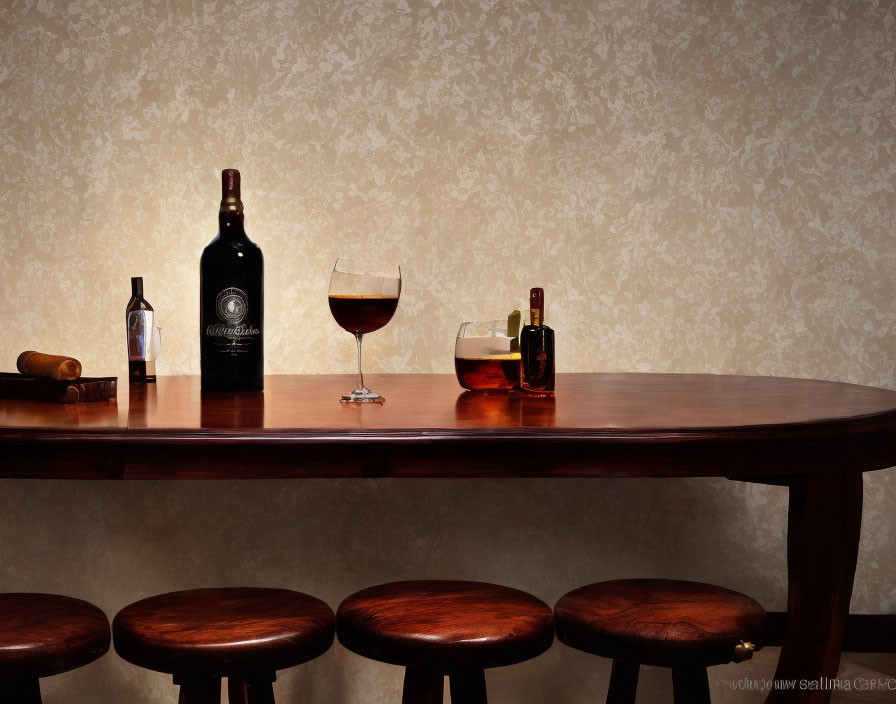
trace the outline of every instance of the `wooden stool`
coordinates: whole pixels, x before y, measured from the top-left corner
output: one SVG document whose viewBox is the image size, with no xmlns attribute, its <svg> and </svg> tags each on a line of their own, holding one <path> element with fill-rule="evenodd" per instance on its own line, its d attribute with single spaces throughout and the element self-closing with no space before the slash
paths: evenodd
<svg viewBox="0 0 896 704">
<path fill-rule="evenodd" d="M 88 602 L 63 596 L 32 593 L 0 593 L 0 701 L 11 704 L 41 704 L 39 678 L 58 674 L 86 665 L 107 652 L 110 641 L 109 623 L 104 613 Z"/>
<path fill-rule="evenodd" d="M 440 704 L 443 700 L 444 676 L 449 676 L 452 704 L 487 704 L 484 669 L 515 664 L 535 657 L 549 648 L 553 640 L 553 619 L 550 607 L 535 597 L 518 590 L 491 584 L 457 581 L 412 581 L 387 584 L 362 590 L 343 601 L 337 612 L 337 629 L 340 642 L 355 653 L 375 660 L 406 667 L 402 704 Z"/>
<path fill-rule="evenodd" d="M 710 666 L 749 659 L 764 625 L 766 614 L 761 605 L 745 595 L 716 586 L 692 582 L 648 579 L 612 581 L 589 585 L 570 592 L 559 600 L 555 609 L 558 639 L 573 648 L 612 659 L 613 666 L 607 700 L 608 704 L 634 704 L 640 664 L 672 668 L 675 704 L 709 704 L 710 698 L 706 669 Z"/>
<path fill-rule="evenodd" d="M 252 588 L 219 588 L 174 592 L 138 601 L 119 612 L 113 622 L 114 646 L 119 655 L 134 665 L 174 675 L 174 683 L 180 686 L 180 704 L 220 704 L 221 678 L 227 677 L 230 704 L 274 704 L 272 683 L 276 678 L 276 671 L 297 665 L 317 657 L 329 649 L 334 638 L 335 618 L 329 606 L 319 599 L 289 590 Z"/>
</svg>

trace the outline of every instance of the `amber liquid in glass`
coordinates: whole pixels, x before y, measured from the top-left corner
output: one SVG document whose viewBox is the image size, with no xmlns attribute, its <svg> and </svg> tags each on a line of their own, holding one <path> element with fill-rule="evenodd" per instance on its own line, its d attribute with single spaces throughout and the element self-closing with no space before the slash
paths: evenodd
<svg viewBox="0 0 896 704">
<path fill-rule="evenodd" d="M 399 297 L 375 295 L 329 295 L 328 299 L 331 312 L 336 322 L 344 329 L 352 333 L 368 333 L 380 329 L 390 321 L 396 310 Z"/>
<path fill-rule="evenodd" d="M 509 390 L 518 386 L 520 382 L 520 367 L 521 361 L 519 353 L 481 358 L 455 358 L 455 367 L 458 380 L 462 387 L 471 390 Z"/>
</svg>

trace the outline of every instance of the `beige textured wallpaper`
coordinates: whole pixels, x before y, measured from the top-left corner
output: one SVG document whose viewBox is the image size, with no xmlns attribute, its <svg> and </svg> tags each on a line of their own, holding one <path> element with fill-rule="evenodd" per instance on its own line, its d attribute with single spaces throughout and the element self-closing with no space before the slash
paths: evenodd
<svg viewBox="0 0 896 704">
<path fill-rule="evenodd" d="M 545 286 L 548 322 L 558 331 L 558 371 L 627 370 L 788 375 L 896 387 L 896 2 L 789 0 L 307 0 L 303 2 L 148 0 L 3 0 L 0 14 L 0 367 L 12 370 L 17 353 L 28 348 L 78 355 L 87 374 L 126 376 L 123 316 L 131 277 L 140 274 L 163 327 L 162 375 L 198 372 L 198 255 L 215 233 L 221 167 L 242 170 L 248 231 L 266 254 L 266 370 L 272 374 L 352 371 L 354 344 L 332 321 L 326 303 L 328 273 L 336 257 L 363 253 L 400 258 L 406 282 L 393 323 L 366 341 L 368 371 L 451 372 L 454 334 L 460 321 L 492 318 L 523 304 L 530 285 Z M 587 580 L 638 575 L 701 579 L 744 590 L 774 609 L 785 605 L 784 490 L 716 481 L 384 481 L 217 483 L 3 482 L 0 488 L 0 588 L 58 591 L 93 600 L 110 614 L 134 599 L 165 590 L 211 584 L 257 583 L 306 589 L 335 604 L 355 588 L 395 578 L 434 576 L 485 579 L 516 585 L 551 601 Z M 605 692 L 609 664 L 558 645 L 542 658 L 489 676 L 494 702 L 529 704 L 599 701 Z M 400 670 L 366 661 L 337 647 L 318 661 L 283 675 L 277 689 L 281 701 L 362 704 L 399 701 Z M 866 508 L 853 611 L 896 610 L 896 474 L 886 471 L 866 477 Z M 138 670 L 112 656 L 45 684 L 46 702 L 173 702 L 176 696 L 168 678 Z M 716 702 L 761 702 L 762 695 L 734 692 L 724 680 L 772 673 L 774 652 L 753 664 L 712 673 Z M 640 702 L 654 702 L 671 693 L 663 671 L 643 675 Z"/>
</svg>

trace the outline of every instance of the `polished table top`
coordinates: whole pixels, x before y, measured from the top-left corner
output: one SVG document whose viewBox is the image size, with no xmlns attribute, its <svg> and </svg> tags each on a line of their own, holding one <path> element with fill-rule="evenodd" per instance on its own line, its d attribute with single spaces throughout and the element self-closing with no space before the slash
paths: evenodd
<svg viewBox="0 0 896 704">
<path fill-rule="evenodd" d="M 397 430 L 420 429 L 464 430 L 529 428 L 627 432 L 657 429 L 682 431 L 757 426 L 806 424 L 829 420 L 853 420 L 869 416 L 896 414 L 896 391 L 842 383 L 788 378 L 714 375 L 621 373 L 617 374 L 558 374 L 557 395 L 553 401 L 512 394 L 467 394 L 450 374 L 371 375 L 368 383 L 387 398 L 386 404 L 340 404 L 339 395 L 357 379 L 348 375 L 267 375 L 264 393 L 200 393 L 199 376 L 160 377 L 157 384 L 135 385 L 120 384 L 118 402 L 67 405 L 0 399 L 0 428 L 105 429 L 180 429 L 217 431 L 224 430 Z"/>
<path fill-rule="evenodd" d="M 453 375 L 371 375 L 369 385 L 388 399 L 384 406 L 342 406 L 337 398 L 354 384 L 354 376 L 270 376 L 264 394 L 200 394 L 198 377 L 160 378 L 158 385 L 123 390 L 117 403 L 67 406 L 0 400 L 0 478 L 169 479 L 527 477 L 653 477 L 716 476 L 789 485 L 788 540 L 788 612 L 776 680 L 813 680 L 836 677 L 849 606 L 861 524 L 862 472 L 896 465 L 896 392 L 847 384 L 782 378 L 653 374 L 558 374 L 556 400 L 462 393 Z M 771 691 L 766 703 L 829 704 L 830 691 Z"/>
<path fill-rule="evenodd" d="M 65 459 L 70 466 L 90 464 L 85 448 L 93 448 L 93 465 L 100 458 L 112 465 L 103 476 L 241 476 L 230 469 L 210 470 L 214 453 L 225 466 L 247 461 L 235 448 L 281 448 L 255 457 L 255 476 L 592 476 L 773 475 L 815 472 L 863 471 L 896 465 L 896 391 L 848 384 L 786 378 L 709 375 L 620 373 L 616 374 L 559 374 L 556 399 L 464 393 L 452 375 L 407 374 L 370 376 L 369 385 L 387 398 L 385 405 L 342 405 L 337 399 L 356 379 L 349 375 L 267 376 L 264 394 L 201 394 L 198 377 L 160 377 L 156 385 L 120 387 L 118 402 L 65 405 L 0 399 L 0 444 L 8 447 L 0 476 L 83 476 L 78 472 L 48 466 Z M 187 446 L 205 447 L 207 468 L 194 475 L 185 469 L 151 470 L 144 459 L 177 444 L 184 465 L 197 465 Z M 392 466 L 400 454 L 420 465 L 416 471 Z M 364 452 L 340 453 L 336 448 L 364 444 Z M 509 448 L 529 444 L 528 455 Z M 326 470 L 320 463 L 349 462 Z M 280 470 L 263 470 L 262 464 L 276 464 Z M 401 452 L 382 449 L 394 445 L 405 447 Z M 127 452 L 127 445 L 139 446 L 141 451 Z M 68 449 L 68 457 L 58 456 L 60 447 Z M 297 468 L 314 460 L 316 467 Z"/>
</svg>

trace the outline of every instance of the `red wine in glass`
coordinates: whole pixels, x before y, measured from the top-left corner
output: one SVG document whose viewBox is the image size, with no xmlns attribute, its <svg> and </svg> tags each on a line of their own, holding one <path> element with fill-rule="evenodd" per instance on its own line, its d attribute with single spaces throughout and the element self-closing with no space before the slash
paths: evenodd
<svg viewBox="0 0 896 704">
<path fill-rule="evenodd" d="M 366 388 L 363 377 L 361 352 L 363 335 L 381 328 L 390 321 L 396 310 L 401 290 L 401 270 L 397 264 L 386 264 L 382 262 L 344 259 L 339 258 L 335 264 L 330 280 L 328 299 L 331 312 L 338 325 L 355 336 L 358 350 L 358 363 L 359 385 L 354 391 L 341 397 L 342 403 L 381 403 L 386 399 Z"/>
<path fill-rule="evenodd" d="M 398 302 L 398 296 L 373 295 L 335 295 L 331 294 L 328 298 L 330 310 L 336 322 L 345 330 L 352 333 L 368 333 L 380 329 L 390 321 L 396 310 Z"/>
</svg>

